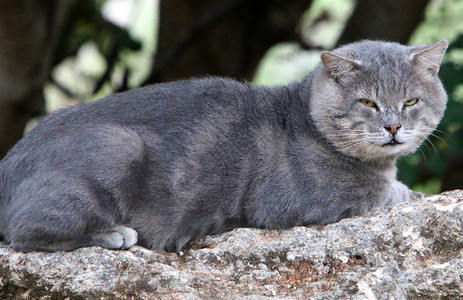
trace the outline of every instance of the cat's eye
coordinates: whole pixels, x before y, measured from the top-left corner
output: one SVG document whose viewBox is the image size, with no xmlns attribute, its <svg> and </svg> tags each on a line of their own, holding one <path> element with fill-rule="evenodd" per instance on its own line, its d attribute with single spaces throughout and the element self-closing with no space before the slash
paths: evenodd
<svg viewBox="0 0 463 300">
<path fill-rule="evenodd" d="M 416 98 L 412 98 L 414 99 L 411 99 L 405 102 L 404 105 L 407 106 L 411 106 L 415 105 L 418 101 L 420 99 Z"/>
<path fill-rule="evenodd" d="M 360 99 L 359 101 L 364 105 L 368 107 L 374 108 L 378 108 L 377 107 L 376 103 L 367 99 Z"/>
</svg>

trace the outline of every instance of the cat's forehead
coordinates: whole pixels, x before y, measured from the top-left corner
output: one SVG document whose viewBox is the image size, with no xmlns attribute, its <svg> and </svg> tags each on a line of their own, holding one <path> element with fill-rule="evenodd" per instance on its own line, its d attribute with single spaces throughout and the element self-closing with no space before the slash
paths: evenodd
<svg viewBox="0 0 463 300">
<path fill-rule="evenodd" d="M 365 84 L 358 83 L 368 89 L 374 90 L 376 94 L 387 94 L 385 96 L 392 94 L 403 93 L 409 83 L 409 79 L 411 76 L 411 54 L 410 47 L 404 46 L 396 43 L 369 41 L 364 41 L 344 46 L 333 51 L 333 52 L 344 57 L 351 59 L 359 63 L 361 75 L 359 79 Z"/>
<path fill-rule="evenodd" d="M 406 65 L 408 66 L 411 61 L 411 48 L 400 44 L 388 42 L 374 41 L 362 41 L 360 42 L 354 43 L 335 49 L 333 52 L 347 58 L 357 61 L 366 67 L 387 68 L 395 67 L 395 68 Z"/>
<path fill-rule="evenodd" d="M 333 52 L 350 58 L 357 59 L 361 58 L 368 59 L 375 59 L 380 57 L 393 59 L 395 55 L 399 54 L 401 56 L 410 54 L 410 47 L 406 46 L 396 43 L 391 42 L 373 41 L 366 40 L 346 45 L 333 50 Z"/>
</svg>

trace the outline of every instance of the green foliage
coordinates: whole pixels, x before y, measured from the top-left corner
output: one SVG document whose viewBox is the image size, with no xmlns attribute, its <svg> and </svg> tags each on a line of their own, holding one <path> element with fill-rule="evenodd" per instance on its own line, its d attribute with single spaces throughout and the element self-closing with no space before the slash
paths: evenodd
<svg viewBox="0 0 463 300">
<path fill-rule="evenodd" d="M 346 23 L 353 11 L 355 4 L 355 0 L 313 0 L 313 1 L 309 9 L 305 12 L 301 21 L 301 35 L 306 44 L 313 46 L 327 48 L 333 48 L 340 36 Z"/>
<path fill-rule="evenodd" d="M 463 12 L 463 1 L 459 0 L 432 0 L 427 7 L 425 15 L 425 20 L 418 26 L 410 40 L 410 45 L 423 44 L 431 44 L 443 39 L 454 40 L 463 30 L 463 24 L 462 20 Z"/>
<path fill-rule="evenodd" d="M 255 84 L 270 85 L 278 85 L 301 80 L 319 63 L 321 51 L 316 50 L 308 51 L 301 49 L 297 43 L 281 43 L 271 48 L 262 60 L 259 65 L 253 80 Z"/>
<path fill-rule="evenodd" d="M 65 28 L 55 60 L 56 65 L 52 74 L 52 82 L 45 87 L 45 96 L 47 100 L 47 110 L 52 111 L 74 103 L 92 101 L 122 90 L 139 86 L 147 76 L 151 67 L 153 54 L 156 46 L 156 36 L 158 16 L 158 0 L 141 0 L 131 3 L 130 19 L 126 26 L 119 26 L 104 17 L 102 12 L 104 4 L 108 4 L 109 0 L 88 0 L 86 1 L 71 1 L 70 8 L 69 24 Z"/>
</svg>

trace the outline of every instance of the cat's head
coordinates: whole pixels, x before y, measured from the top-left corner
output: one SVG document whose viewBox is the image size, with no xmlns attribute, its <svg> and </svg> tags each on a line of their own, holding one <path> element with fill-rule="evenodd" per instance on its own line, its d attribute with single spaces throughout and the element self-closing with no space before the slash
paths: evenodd
<svg viewBox="0 0 463 300">
<path fill-rule="evenodd" d="M 437 75 L 443 56 L 448 45 L 447 41 L 441 41 L 433 45 L 409 47 L 394 43 L 374 41 L 364 41 L 340 47 L 331 52 L 322 52 L 321 57 L 322 63 L 316 70 L 311 91 L 311 116 L 320 132 L 341 152 L 364 160 L 393 159 L 414 152 L 437 126 L 443 116 L 447 101 L 447 96 L 442 84 Z"/>
</svg>

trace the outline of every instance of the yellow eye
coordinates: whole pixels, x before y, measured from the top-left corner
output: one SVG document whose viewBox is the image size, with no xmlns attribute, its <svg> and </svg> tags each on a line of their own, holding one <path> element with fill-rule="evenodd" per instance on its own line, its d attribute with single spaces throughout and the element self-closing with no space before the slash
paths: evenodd
<svg viewBox="0 0 463 300">
<path fill-rule="evenodd" d="M 367 99 L 360 99 L 359 101 L 364 105 L 368 107 L 376 108 L 377 106 L 375 102 L 374 104 L 374 102 Z"/>
<path fill-rule="evenodd" d="M 416 98 L 412 98 L 414 99 L 411 99 L 405 102 L 404 105 L 407 106 L 411 106 L 415 105 L 418 101 L 420 99 Z"/>
</svg>

